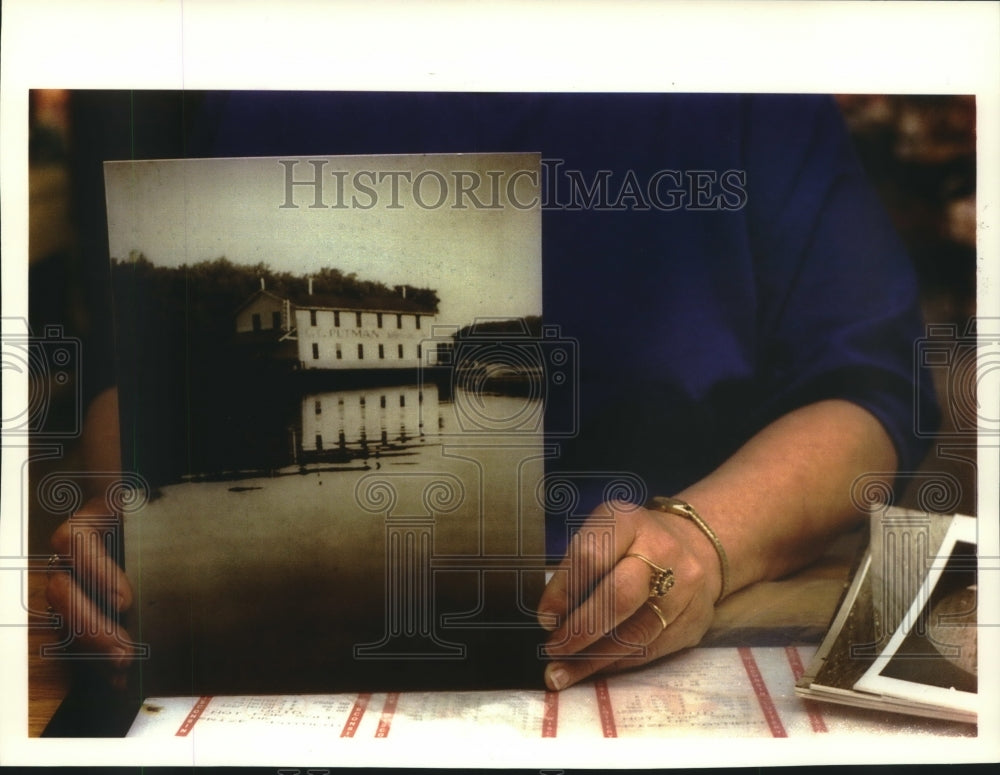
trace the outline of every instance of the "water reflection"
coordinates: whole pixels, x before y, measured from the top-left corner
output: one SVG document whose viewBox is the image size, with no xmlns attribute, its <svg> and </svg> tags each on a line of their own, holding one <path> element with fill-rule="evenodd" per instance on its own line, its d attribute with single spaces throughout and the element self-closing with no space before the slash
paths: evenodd
<svg viewBox="0 0 1000 775">
<path fill-rule="evenodd" d="M 304 395 L 301 400 L 300 423 L 291 429 L 297 464 L 326 460 L 349 460 L 355 458 L 366 458 L 371 454 L 403 449 L 437 436 L 443 424 L 437 386 L 432 383 L 421 386 L 411 385 L 328 391 Z"/>
<path fill-rule="evenodd" d="M 388 458 L 412 456 L 421 446 L 440 444 L 459 437 L 489 444 L 495 437 L 541 440 L 541 400 L 535 397 L 471 391 L 432 381 L 395 384 L 354 385 L 340 389 L 274 377 L 263 379 L 229 379 L 209 382 L 190 405 L 198 410 L 188 412 L 186 455 L 169 457 L 168 463 L 184 467 L 171 474 L 168 468 L 155 477 L 158 484 L 180 481 L 223 481 L 298 473 L 320 468 L 372 466 Z"/>
</svg>

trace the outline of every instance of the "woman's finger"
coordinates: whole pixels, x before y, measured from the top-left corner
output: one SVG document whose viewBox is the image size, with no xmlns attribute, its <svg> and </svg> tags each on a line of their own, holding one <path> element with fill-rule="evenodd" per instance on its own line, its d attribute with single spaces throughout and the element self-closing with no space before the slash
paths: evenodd
<svg viewBox="0 0 1000 775">
<path fill-rule="evenodd" d="M 108 532 L 106 524 L 98 525 L 93 521 L 96 516 L 108 520 L 107 515 L 99 511 L 104 507 L 88 504 L 57 528 L 50 541 L 57 555 L 71 563 L 76 580 L 81 589 L 93 599 L 107 604 L 117 611 L 127 610 L 133 602 L 132 589 L 125 574 L 114 558 L 116 547 L 113 543 L 118 532 Z"/>
<path fill-rule="evenodd" d="M 124 669 L 131 661 L 129 649 L 124 645 L 131 642 L 129 635 L 118 623 L 115 617 L 108 617 L 74 580 L 68 571 L 54 571 L 49 575 L 46 591 L 47 598 L 53 609 L 64 617 L 63 629 L 74 646 L 93 654 L 105 654 L 115 669 Z"/>
<path fill-rule="evenodd" d="M 563 623 L 553 634 L 546 645 L 547 652 L 554 657 L 580 652 L 605 636 L 626 651 L 636 645 L 644 645 L 652 639 L 643 631 L 630 638 L 633 619 L 645 619 L 635 615 L 650 596 L 650 569 L 638 557 L 625 555 L 600 581 L 585 601 L 566 616 Z M 655 600 L 665 620 L 654 617 L 657 626 L 661 629 L 678 615 L 683 608 L 683 600 L 669 593 Z"/>
<path fill-rule="evenodd" d="M 615 664 L 622 663 L 639 664 L 648 658 L 652 646 L 665 632 L 659 617 L 646 606 L 642 606 L 617 629 L 614 634 L 600 640 L 583 651 L 566 658 L 556 659 L 547 666 L 545 673 L 545 682 L 551 690 L 561 690 Z"/>
<path fill-rule="evenodd" d="M 543 592 L 538 605 L 539 622 L 545 629 L 554 630 L 565 623 L 566 614 L 587 598 L 598 581 L 610 571 L 634 539 L 635 529 L 631 516 L 632 507 L 626 503 L 619 509 L 603 503 L 572 537 L 566 554 Z"/>
<path fill-rule="evenodd" d="M 630 668 L 652 661 L 667 654 L 696 644 L 702 636 L 706 627 L 697 617 L 689 614 L 695 606 L 690 605 L 665 628 L 659 615 L 649 605 L 645 604 L 615 631 L 618 638 L 606 637 L 581 652 L 566 658 L 556 659 L 547 666 L 545 673 L 545 683 L 551 690 L 561 690 L 597 673 Z M 627 642 L 633 644 L 625 651 L 622 644 Z"/>
</svg>

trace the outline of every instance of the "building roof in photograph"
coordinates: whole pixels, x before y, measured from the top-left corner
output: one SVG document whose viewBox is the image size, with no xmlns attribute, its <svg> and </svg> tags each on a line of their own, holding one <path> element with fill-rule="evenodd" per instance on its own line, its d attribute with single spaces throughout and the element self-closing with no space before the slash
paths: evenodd
<svg viewBox="0 0 1000 775">
<path fill-rule="evenodd" d="M 361 298 L 330 294 L 304 294 L 292 296 L 291 301 L 296 308 L 353 311 L 432 314 L 436 312 L 433 305 L 413 299 L 405 298 L 400 295 L 372 296 Z"/>
<path fill-rule="evenodd" d="M 260 297 L 267 297 L 271 299 L 276 303 L 281 304 L 285 302 L 286 298 L 265 289 L 258 289 L 245 300 L 235 311 L 236 315 Z"/>
<path fill-rule="evenodd" d="M 423 314 L 433 314 L 437 312 L 435 305 L 424 300 L 407 298 L 401 294 L 368 295 L 363 297 L 322 293 L 307 293 L 279 294 L 262 288 L 255 291 L 234 311 L 237 314 L 259 299 L 263 298 L 271 300 L 276 304 L 283 304 L 287 301 L 295 308 L 325 310 Z"/>
</svg>

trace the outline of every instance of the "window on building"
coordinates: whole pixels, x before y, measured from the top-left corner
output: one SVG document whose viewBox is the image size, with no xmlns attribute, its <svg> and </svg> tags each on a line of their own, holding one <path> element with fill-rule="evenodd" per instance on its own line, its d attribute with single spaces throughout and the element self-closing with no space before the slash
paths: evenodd
<svg viewBox="0 0 1000 775">
<path fill-rule="evenodd" d="M 378 312 L 380 313 L 376 313 L 376 318 L 377 328 L 382 328 L 383 326 L 383 317 L 382 313 Z"/>
<path fill-rule="evenodd" d="M 335 358 L 338 360 L 342 359 L 342 351 L 341 346 L 339 343 L 335 345 Z"/>
<path fill-rule="evenodd" d="M 387 404 L 385 395 L 381 395 L 380 398 L 380 408 L 386 408 L 386 404 Z"/>
<path fill-rule="evenodd" d="M 314 406 L 315 410 L 315 414 L 318 415 L 322 414 L 322 403 L 320 400 L 316 400 Z"/>
<path fill-rule="evenodd" d="M 418 314 L 414 316 L 415 318 L 415 328 L 418 330 L 422 329 L 421 328 L 421 316 Z"/>
<path fill-rule="evenodd" d="M 317 451 L 323 451 L 323 440 L 321 434 L 315 434 L 315 446 Z"/>
<path fill-rule="evenodd" d="M 399 406 L 401 407 L 405 407 L 406 403 L 405 402 L 405 394 L 400 394 L 399 399 Z"/>
<path fill-rule="evenodd" d="M 340 311 L 335 309 L 334 314 L 334 326 L 336 327 L 340 327 L 341 323 L 340 322 Z"/>
<path fill-rule="evenodd" d="M 310 320 L 310 326 L 317 326 L 317 313 L 315 309 L 309 310 Z"/>
<path fill-rule="evenodd" d="M 355 313 L 356 319 L 356 327 L 361 329 L 362 325 L 362 314 L 360 311 Z"/>
<path fill-rule="evenodd" d="M 282 321 L 281 323 L 282 316 L 280 311 L 276 310 L 272 312 L 272 329 L 280 329 L 282 326 Z"/>
<path fill-rule="evenodd" d="M 378 346 L 378 355 L 379 359 L 385 359 L 384 345 L 380 343 Z"/>
<path fill-rule="evenodd" d="M 252 313 L 252 328 L 254 332 L 260 331 L 262 327 L 261 317 L 259 313 Z"/>
<path fill-rule="evenodd" d="M 418 362 L 422 357 L 422 345 L 418 344 L 417 345 L 417 356 Z"/>
<path fill-rule="evenodd" d="M 403 360 L 404 356 L 404 348 L 403 344 L 398 344 L 397 348 L 398 354 L 398 358 Z"/>
<path fill-rule="evenodd" d="M 319 347 L 318 343 L 312 343 L 312 358 L 315 360 L 319 359 Z"/>
<path fill-rule="evenodd" d="M 363 344 L 357 344 L 357 354 L 358 360 L 364 360 L 364 348 Z"/>
<path fill-rule="evenodd" d="M 402 327 L 402 321 L 403 317 L 402 314 L 396 314 L 396 321 L 397 329 L 401 329 Z"/>
</svg>

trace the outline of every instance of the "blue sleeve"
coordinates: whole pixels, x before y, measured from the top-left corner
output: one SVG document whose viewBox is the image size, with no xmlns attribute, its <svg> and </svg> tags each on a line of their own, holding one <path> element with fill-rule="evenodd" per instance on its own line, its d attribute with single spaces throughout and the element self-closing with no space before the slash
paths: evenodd
<svg viewBox="0 0 1000 775">
<path fill-rule="evenodd" d="M 924 330 L 913 266 L 857 159 L 834 101 L 773 96 L 749 100 L 746 107 L 745 155 L 748 183 L 747 207 L 751 246 L 759 285 L 758 332 L 763 394 L 769 396 L 764 413 L 773 417 L 810 402 L 830 398 L 842 398 L 865 408 L 881 422 L 897 449 L 899 471 L 913 470 L 919 465 L 927 446 L 914 429 L 915 417 L 937 418 L 939 413 L 928 371 L 915 368 L 914 353 Z"/>
</svg>

